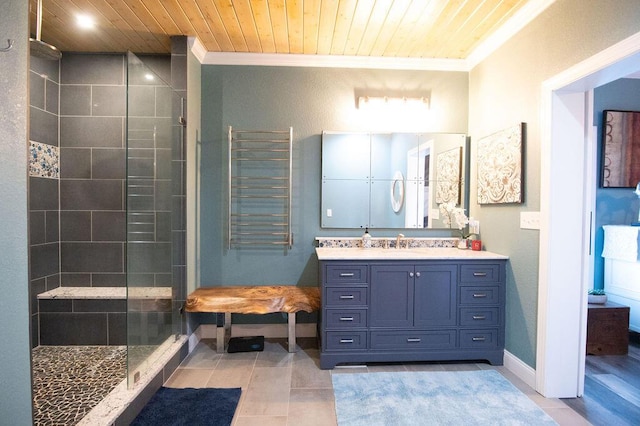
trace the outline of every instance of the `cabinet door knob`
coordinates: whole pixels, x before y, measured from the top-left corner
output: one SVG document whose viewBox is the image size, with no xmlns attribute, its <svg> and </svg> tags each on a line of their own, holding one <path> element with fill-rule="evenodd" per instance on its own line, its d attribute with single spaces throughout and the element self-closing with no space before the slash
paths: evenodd
<svg viewBox="0 0 640 426">
<path fill-rule="evenodd" d="M 409 277 L 414 277 L 414 273 L 412 272 L 410 272 L 409 275 Z"/>
<path fill-rule="evenodd" d="M 420 272 L 416 272 L 416 277 L 420 277 L 421 275 L 421 273 Z"/>
</svg>

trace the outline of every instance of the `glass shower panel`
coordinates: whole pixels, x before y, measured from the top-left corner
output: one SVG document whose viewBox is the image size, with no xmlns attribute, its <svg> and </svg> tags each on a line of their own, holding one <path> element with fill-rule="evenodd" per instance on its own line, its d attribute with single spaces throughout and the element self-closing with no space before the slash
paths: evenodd
<svg viewBox="0 0 640 426">
<path fill-rule="evenodd" d="M 127 231 L 126 267 L 127 275 L 127 330 L 128 382 L 131 387 L 152 363 L 180 332 L 180 315 L 177 300 L 182 299 L 179 292 L 184 279 L 184 270 L 179 265 L 184 265 L 184 181 L 182 108 L 183 100 L 162 79 L 134 54 L 129 53 L 127 57 L 127 138 L 126 155 L 127 178 L 126 185 Z"/>
</svg>

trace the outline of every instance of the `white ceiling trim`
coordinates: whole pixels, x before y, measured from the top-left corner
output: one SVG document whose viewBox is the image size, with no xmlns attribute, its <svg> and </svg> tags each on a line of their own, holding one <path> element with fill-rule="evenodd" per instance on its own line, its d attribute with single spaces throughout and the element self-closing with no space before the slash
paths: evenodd
<svg viewBox="0 0 640 426">
<path fill-rule="evenodd" d="M 531 0 L 501 27 L 465 59 L 407 58 L 324 55 L 294 54 L 274 54 L 230 52 L 208 52 L 197 38 L 193 37 L 189 38 L 192 51 L 202 65 L 231 65 L 264 66 L 317 67 L 410 70 L 458 71 L 467 72 L 487 57 L 552 4 L 556 0 Z"/>
<path fill-rule="evenodd" d="M 466 58 L 469 71 L 486 58 L 517 33 L 551 5 L 556 0 L 531 0 L 517 12 L 495 32 L 491 35 Z"/>
<path fill-rule="evenodd" d="M 207 50 L 197 37 L 188 37 L 188 45 L 194 55 L 202 65 L 204 60 L 207 53 Z"/>
<path fill-rule="evenodd" d="M 238 65 L 271 66 L 312 67 L 345 68 L 423 70 L 462 71 L 466 72 L 468 68 L 465 60 L 457 59 L 396 58 L 386 57 L 343 56 L 329 55 L 281 54 L 247 53 L 207 52 L 202 63 L 208 65 Z"/>
</svg>

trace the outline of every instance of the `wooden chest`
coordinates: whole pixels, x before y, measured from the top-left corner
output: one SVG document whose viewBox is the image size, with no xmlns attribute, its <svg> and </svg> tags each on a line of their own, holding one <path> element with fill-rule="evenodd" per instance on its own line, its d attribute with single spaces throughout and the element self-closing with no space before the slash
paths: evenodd
<svg viewBox="0 0 640 426">
<path fill-rule="evenodd" d="M 588 310 L 587 333 L 587 354 L 596 355 L 626 355 L 628 351 L 629 333 L 629 307 L 610 302 L 604 304 L 588 304 Z"/>
</svg>

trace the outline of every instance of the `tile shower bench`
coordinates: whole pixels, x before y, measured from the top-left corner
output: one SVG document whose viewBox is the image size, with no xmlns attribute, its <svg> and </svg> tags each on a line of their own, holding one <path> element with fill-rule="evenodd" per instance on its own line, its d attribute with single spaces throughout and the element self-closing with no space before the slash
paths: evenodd
<svg viewBox="0 0 640 426">
<path fill-rule="evenodd" d="M 123 287 L 60 287 L 37 294 L 40 330 L 39 335 L 41 345 L 125 345 L 127 341 L 126 331 L 127 299 L 127 289 Z M 134 287 L 129 290 L 129 312 L 155 312 L 171 314 L 172 289 L 168 287 Z"/>
</svg>

